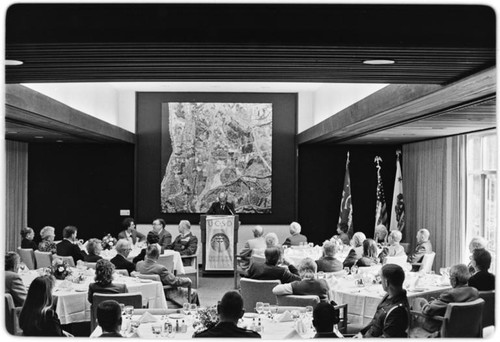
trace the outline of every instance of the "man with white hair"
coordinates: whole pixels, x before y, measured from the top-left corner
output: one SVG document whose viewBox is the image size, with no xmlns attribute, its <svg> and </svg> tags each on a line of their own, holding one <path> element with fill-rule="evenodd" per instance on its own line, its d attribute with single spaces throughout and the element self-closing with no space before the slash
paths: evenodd
<svg viewBox="0 0 500 342">
<path fill-rule="evenodd" d="M 300 224 L 296 222 L 292 222 L 290 225 L 290 232 L 291 236 L 288 237 L 283 244 L 283 246 L 297 246 L 301 244 L 302 243 L 307 244 L 307 237 L 299 233 L 301 232 L 301 228 Z"/>
<path fill-rule="evenodd" d="M 427 229 L 423 228 L 417 232 L 417 245 L 414 252 L 408 258 L 408 262 L 412 264 L 415 263 L 420 263 L 422 260 L 424 255 L 430 253 L 433 251 L 431 242 L 429 241 L 430 233 Z M 414 266 L 414 270 L 418 270 L 419 267 Z"/>
<path fill-rule="evenodd" d="M 349 267 L 349 268 L 356 264 L 356 263 L 363 255 L 363 243 L 366 239 L 366 235 L 362 232 L 356 232 L 353 236 L 351 240 L 351 244 L 352 248 L 349 252 L 347 257 L 345 258 L 343 263 L 343 267 Z"/>
<path fill-rule="evenodd" d="M 266 242 L 263 236 L 263 228 L 257 224 L 252 230 L 254 238 L 247 241 L 244 246 L 242 250 L 239 254 L 240 254 L 241 260 L 240 265 L 242 269 L 248 268 L 250 262 L 250 258 L 255 251 L 259 251 L 261 255 L 266 247 Z"/>
<path fill-rule="evenodd" d="M 234 206 L 232 203 L 227 201 L 227 196 L 225 192 L 220 192 L 218 195 L 218 200 L 217 202 L 213 202 L 209 210 L 208 210 L 206 214 L 209 215 L 235 215 L 235 211 Z"/>
<path fill-rule="evenodd" d="M 115 265 L 116 269 L 126 269 L 130 274 L 135 271 L 135 264 L 127 259 L 128 255 L 129 255 L 131 250 L 132 250 L 130 241 L 126 239 L 119 239 L 115 247 L 116 251 L 117 251 L 117 255 L 109 261 Z"/>
<path fill-rule="evenodd" d="M 398 230 L 392 230 L 388 237 L 388 246 L 384 247 L 382 251 L 379 255 L 379 258 L 382 263 L 386 263 L 385 262 L 386 257 L 402 256 L 406 256 L 404 248 L 400 243 L 402 237 L 402 233 Z"/>
</svg>

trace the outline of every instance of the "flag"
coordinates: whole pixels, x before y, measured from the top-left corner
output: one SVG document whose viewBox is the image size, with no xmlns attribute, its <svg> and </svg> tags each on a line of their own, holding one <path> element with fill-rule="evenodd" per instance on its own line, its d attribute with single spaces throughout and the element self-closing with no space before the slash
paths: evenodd
<svg viewBox="0 0 500 342">
<path fill-rule="evenodd" d="M 351 238 L 353 234 L 352 216 L 353 208 L 352 210 L 351 194 L 351 190 L 349 170 L 349 152 L 347 152 L 346 170 L 344 180 L 344 186 L 342 194 L 342 198 L 340 208 L 339 216 L 338 225 L 346 227 L 347 225 L 347 235 Z"/>
<path fill-rule="evenodd" d="M 387 227 L 387 211 L 385 197 L 382 180 L 380 171 L 381 169 L 380 163 L 383 160 L 378 156 L 375 157 L 375 162 L 377 165 L 377 195 L 376 208 L 375 225 L 375 229 L 378 225 L 382 224 Z"/>
<path fill-rule="evenodd" d="M 403 195 L 402 175 L 400 162 L 399 158 L 400 158 L 401 151 L 399 149 L 396 153 L 397 157 L 396 166 L 396 173 L 394 187 L 391 216 L 390 230 L 397 230 L 402 231 L 405 225 L 405 209 Z"/>
</svg>

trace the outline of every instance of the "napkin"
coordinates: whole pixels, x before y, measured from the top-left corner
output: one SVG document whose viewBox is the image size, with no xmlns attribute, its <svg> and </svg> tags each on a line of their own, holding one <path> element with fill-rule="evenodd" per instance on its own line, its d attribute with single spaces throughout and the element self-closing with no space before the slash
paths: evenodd
<svg viewBox="0 0 500 342">
<path fill-rule="evenodd" d="M 298 319 L 295 324 L 295 329 L 300 336 L 305 335 L 307 332 L 308 334 L 308 329 L 306 325 L 303 321 L 304 320 Z"/>
<path fill-rule="evenodd" d="M 146 312 L 140 317 L 139 322 L 142 323 L 152 323 L 157 322 L 159 321 L 157 317 L 154 316 L 148 312 Z"/>
<path fill-rule="evenodd" d="M 277 319 L 278 322 L 284 322 L 293 321 L 293 319 L 290 311 L 287 310 L 281 314 Z"/>
</svg>

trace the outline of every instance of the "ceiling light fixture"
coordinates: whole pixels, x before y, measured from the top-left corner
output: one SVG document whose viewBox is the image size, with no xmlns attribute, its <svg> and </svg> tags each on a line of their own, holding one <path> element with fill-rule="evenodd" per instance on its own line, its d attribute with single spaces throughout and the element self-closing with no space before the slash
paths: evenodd
<svg viewBox="0 0 500 342">
<path fill-rule="evenodd" d="M 5 60 L 5 65 L 8 66 L 14 66 L 23 65 L 24 62 L 23 61 L 15 60 L 7 60 L 9 59 Z"/>
<path fill-rule="evenodd" d="M 15 131 L 8 131 L 5 133 L 10 134 L 16 134 L 19 132 Z"/>
<path fill-rule="evenodd" d="M 56 140 L 56 142 L 61 143 L 64 141 L 62 140 Z"/>
<path fill-rule="evenodd" d="M 374 65 L 386 65 L 395 64 L 395 62 L 394 60 L 378 59 L 374 59 L 370 60 L 365 60 L 364 59 L 363 64 Z"/>
<path fill-rule="evenodd" d="M 45 137 L 41 136 L 34 136 L 35 139 L 42 139 Z"/>
</svg>

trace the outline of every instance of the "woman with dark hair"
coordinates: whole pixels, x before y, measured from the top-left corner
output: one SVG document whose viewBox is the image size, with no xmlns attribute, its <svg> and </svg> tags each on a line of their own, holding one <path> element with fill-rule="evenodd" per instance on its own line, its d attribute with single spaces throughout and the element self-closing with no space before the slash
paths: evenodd
<svg viewBox="0 0 500 342">
<path fill-rule="evenodd" d="M 102 245 L 101 240 L 95 238 L 91 238 L 87 243 L 86 250 L 87 248 L 88 255 L 85 255 L 84 260 L 86 262 L 96 262 L 102 258 L 100 254 L 102 250 Z"/>
<path fill-rule="evenodd" d="M 92 305 L 93 299 L 93 293 L 124 293 L 129 292 L 124 284 L 112 284 L 113 276 L 113 272 L 115 268 L 114 264 L 109 261 L 105 259 L 101 259 L 96 262 L 95 279 L 94 277 L 95 282 L 90 284 L 89 283 L 88 300 Z"/>
<path fill-rule="evenodd" d="M 21 240 L 21 248 L 26 249 L 31 249 L 35 250 L 39 247 L 37 245 L 33 240 L 35 234 L 32 228 L 28 227 L 21 229 L 22 242 Z"/>
<path fill-rule="evenodd" d="M 378 254 L 377 243 L 372 239 L 366 239 L 363 243 L 363 254 L 361 258 L 356 262 L 356 265 L 361 267 L 366 266 L 371 266 L 375 265 L 379 263 Z"/>
<path fill-rule="evenodd" d="M 29 288 L 26 300 L 19 317 L 19 324 L 24 336 L 73 336 L 62 329 L 58 316 L 53 307 L 54 303 L 52 293 L 55 280 L 51 275 L 46 275 L 35 278 L 32 282 Z"/>
</svg>

